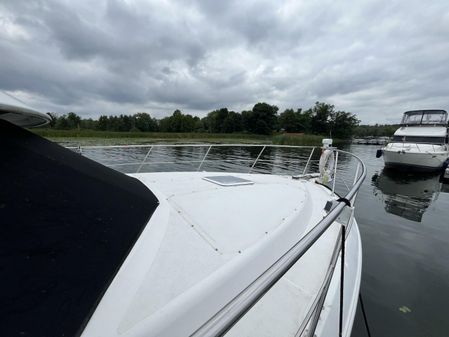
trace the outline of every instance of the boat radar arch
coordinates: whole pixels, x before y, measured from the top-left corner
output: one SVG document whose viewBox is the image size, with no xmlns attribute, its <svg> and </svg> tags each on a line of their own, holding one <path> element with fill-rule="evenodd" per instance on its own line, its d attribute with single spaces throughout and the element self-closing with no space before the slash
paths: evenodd
<svg viewBox="0 0 449 337">
<path fill-rule="evenodd" d="M 25 127 L 36 127 L 43 126 L 49 123 L 51 120 L 50 116 L 40 112 L 34 110 L 25 105 L 24 103 L 10 95 L 4 92 L 0 91 L 0 118 L 12 123 L 18 126 Z"/>
</svg>

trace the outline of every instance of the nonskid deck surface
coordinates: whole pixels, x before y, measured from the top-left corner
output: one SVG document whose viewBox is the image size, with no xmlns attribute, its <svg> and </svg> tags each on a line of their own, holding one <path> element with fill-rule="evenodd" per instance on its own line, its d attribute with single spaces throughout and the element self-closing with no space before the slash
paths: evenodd
<svg viewBox="0 0 449 337">
<path fill-rule="evenodd" d="M 166 201 L 173 213 L 171 220 L 181 222 L 221 256 L 225 257 L 234 255 L 247 249 L 290 220 L 298 215 L 309 216 L 310 209 L 304 209 L 304 205 L 310 205 L 315 196 L 311 196 L 306 183 L 294 181 L 289 177 L 282 177 L 278 176 L 211 173 L 163 173 L 161 174 L 144 174 L 138 175 L 139 179 L 160 195 L 159 199 Z M 253 185 L 233 186 L 220 186 L 202 178 L 220 176 L 241 177 L 254 183 Z M 296 228 L 299 235 L 305 228 L 300 226 Z M 329 198 L 327 192 L 320 194 L 321 198 Z"/>
<path fill-rule="evenodd" d="M 185 335 L 185 330 L 177 330 L 177 326 L 184 328 L 201 316 L 201 312 L 212 312 L 234 297 L 282 255 L 325 215 L 324 206 L 331 197 L 330 191 L 310 181 L 292 179 L 286 176 L 234 174 L 202 172 L 201 173 L 145 173 L 132 175 L 149 187 L 161 203 L 136 247 L 135 258 L 140 259 L 138 276 L 133 270 L 135 278 L 119 285 L 120 279 L 110 287 L 109 292 L 97 311 L 101 313 L 115 296 L 122 296 L 122 307 L 110 312 L 119 323 L 118 327 L 111 326 L 109 333 L 112 337 L 118 332 L 127 336 L 139 335 L 139 331 L 152 331 L 151 337 L 162 331 L 174 336 Z M 298 324 L 308 311 L 323 281 L 338 234 L 339 226 L 333 225 L 306 254 L 248 315 L 227 334 L 231 336 L 275 336 L 281 325 L 284 336 L 294 336 L 298 328 Z M 220 186 L 202 178 L 226 175 L 253 181 L 251 185 L 233 186 Z M 100 315 L 93 318 L 85 332 L 86 337 L 97 329 L 102 319 Z M 131 273 L 132 266 L 125 263 L 123 273 Z"/>
</svg>

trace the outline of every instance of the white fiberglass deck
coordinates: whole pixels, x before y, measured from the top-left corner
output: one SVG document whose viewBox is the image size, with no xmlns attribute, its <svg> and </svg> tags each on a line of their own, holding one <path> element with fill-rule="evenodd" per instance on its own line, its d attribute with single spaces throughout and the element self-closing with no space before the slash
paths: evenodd
<svg viewBox="0 0 449 337">
<path fill-rule="evenodd" d="M 214 176 L 211 172 L 192 173 L 146 173 L 133 175 L 151 188 L 161 203 L 129 257 L 112 283 L 82 336 L 160 336 L 188 336 L 214 312 L 237 295 L 266 269 L 326 215 L 324 208 L 327 201 L 333 198 L 329 190 L 311 181 L 294 180 L 290 177 L 255 174 L 227 174 L 251 181 L 255 184 L 238 186 L 220 186 L 202 178 Z M 295 265 L 229 332 L 228 336 L 295 336 L 322 287 L 338 237 L 340 227 L 336 222 Z M 348 297 L 345 301 L 345 335 L 349 336 L 355 311 L 360 280 L 361 252 L 358 230 L 355 224 L 348 241 L 351 253 L 346 284 Z M 318 336 L 332 336 L 321 331 L 338 331 L 338 315 L 326 311 L 322 313 L 333 317 L 317 327 Z M 327 308 L 338 305 L 337 286 L 336 282 L 329 290 Z M 106 320 L 117 324 L 104 324 Z M 217 176 L 227 175 L 220 172 Z"/>
</svg>

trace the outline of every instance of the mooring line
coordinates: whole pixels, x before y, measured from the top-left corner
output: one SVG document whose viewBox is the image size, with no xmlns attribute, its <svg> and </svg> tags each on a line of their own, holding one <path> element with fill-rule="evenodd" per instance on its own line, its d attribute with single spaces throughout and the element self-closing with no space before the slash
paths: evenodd
<svg viewBox="0 0 449 337">
<path fill-rule="evenodd" d="M 369 327 L 368 322 L 364 305 L 361 292 L 359 294 L 359 299 L 363 316 L 365 325 L 367 331 L 368 337 L 371 337 L 371 335 Z"/>
</svg>

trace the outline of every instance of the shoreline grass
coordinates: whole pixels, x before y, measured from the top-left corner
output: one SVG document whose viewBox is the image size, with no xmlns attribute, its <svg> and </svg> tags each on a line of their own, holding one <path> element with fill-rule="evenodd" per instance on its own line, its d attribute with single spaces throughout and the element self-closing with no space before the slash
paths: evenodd
<svg viewBox="0 0 449 337">
<path fill-rule="evenodd" d="M 89 130 L 85 129 L 79 130 L 32 129 L 31 132 L 48 139 L 60 143 L 74 145 L 113 145 L 136 144 L 165 143 L 199 143 L 262 143 L 280 145 L 320 145 L 324 136 L 303 134 L 285 134 L 263 135 L 240 133 L 225 134 L 221 133 L 178 133 L 156 132 L 122 132 Z M 334 143 L 342 142 L 334 139 Z"/>
</svg>

